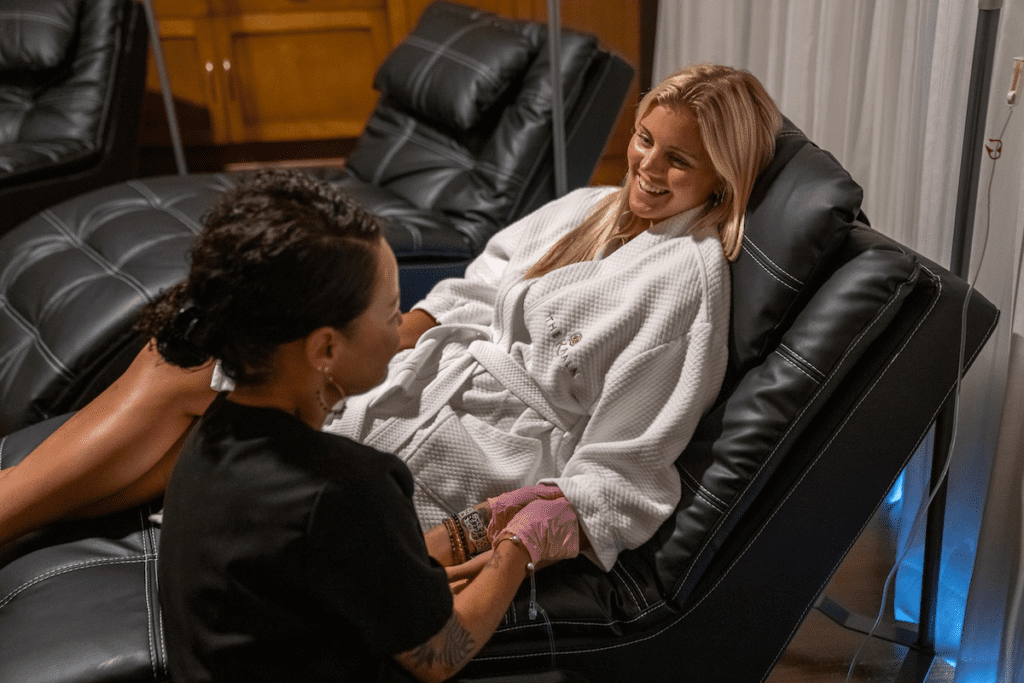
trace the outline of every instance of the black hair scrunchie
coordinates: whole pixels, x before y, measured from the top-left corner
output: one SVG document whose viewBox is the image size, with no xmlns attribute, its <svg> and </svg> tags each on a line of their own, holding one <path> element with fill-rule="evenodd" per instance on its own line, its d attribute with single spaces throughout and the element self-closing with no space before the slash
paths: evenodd
<svg viewBox="0 0 1024 683">
<path fill-rule="evenodd" d="M 167 335 L 157 340 L 157 350 L 166 360 L 184 367 L 192 367 L 203 364 L 209 357 L 207 346 L 210 340 L 211 331 L 209 321 L 203 311 L 189 298 L 178 310 L 169 322 Z"/>
</svg>

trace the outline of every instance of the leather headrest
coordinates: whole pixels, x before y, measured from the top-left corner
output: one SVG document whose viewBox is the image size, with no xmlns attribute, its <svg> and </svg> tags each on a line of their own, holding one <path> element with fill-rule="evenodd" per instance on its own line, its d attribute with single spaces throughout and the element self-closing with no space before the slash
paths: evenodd
<svg viewBox="0 0 1024 683">
<path fill-rule="evenodd" d="M 63 61 L 76 31 L 80 0 L 5 0 L 0 7 L 0 71 L 37 71 L 56 67 Z"/>
<path fill-rule="evenodd" d="M 818 148 L 787 120 L 776 141 L 776 155 L 758 178 L 749 201 L 741 256 L 732 265 L 732 328 L 730 356 L 732 371 L 743 372 L 772 349 L 799 309 L 821 284 L 823 273 L 830 272 L 833 258 L 860 212 L 863 191 L 832 155 Z"/>
<path fill-rule="evenodd" d="M 449 3 L 436 2 L 425 10 L 413 31 L 388 56 L 376 73 L 374 87 L 390 100 L 444 126 L 464 130 L 472 128 L 526 68 L 534 57 L 536 49 L 515 23 L 481 11 L 469 24 L 452 33 Z"/>
</svg>

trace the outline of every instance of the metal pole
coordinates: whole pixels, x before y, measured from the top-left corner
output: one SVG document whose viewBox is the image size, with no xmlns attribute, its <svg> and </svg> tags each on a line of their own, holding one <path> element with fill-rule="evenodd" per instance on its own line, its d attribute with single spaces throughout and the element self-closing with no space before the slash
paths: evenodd
<svg viewBox="0 0 1024 683">
<path fill-rule="evenodd" d="M 551 70 L 552 90 L 552 138 L 554 162 L 555 197 L 560 197 L 567 193 L 567 169 L 564 107 L 562 77 L 560 66 L 561 48 L 560 0 L 548 0 L 548 41 Z"/>
<path fill-rule="evenodd" d="M 977 194 L 992 72 L 1002 0 L 980 0 L 970 80 L 954 226 L 950 271 L 962 279 L 968 279 Z M 927 516 L 922 579 L 918 647 L 934 653 L 936 639 L 939 584 L 947 484 L 948 478 L 939 484 L 937 478 L 951 454 L 951 433 L 954 420 L 952 398 L 943 407 L 937 419 L 930 488 L 939 487 Z"/>
<path fill-rule="evenodd" d="M 187 168 L 186 164 L 168 76 L 159 36 L 159 29 L 150 0 L 142 0 L 150 33 L 150 43 L 153 50 L 155 64 L 159 77 L 162 97 L 167 118 L 178 175 L 187 175 Z"/>
<path fill-rule="evenodd" d="M 963 279 L 967 279 L 970 263 L 971 245 L 986 121 L 988 101 L 1002 0 L 980 0 L 969 89 L 957 201 L 954 217 L 954 229 L 950 271 Z"/>
</svg>

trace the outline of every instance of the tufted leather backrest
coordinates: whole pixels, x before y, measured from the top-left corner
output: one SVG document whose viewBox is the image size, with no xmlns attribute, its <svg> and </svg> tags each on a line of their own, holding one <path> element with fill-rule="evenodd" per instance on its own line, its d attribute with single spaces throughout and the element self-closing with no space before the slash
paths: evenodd
<svg viewBox="0 0 1024 683">
<path fill-rule="evenodd" d="M 356 195 L 373 208 L 383 194 L 402 199 L 413 208 L 446 218 L 455 237 L 464 241 L 461 250 L 450 242 L 441 246 L 432 241 L 451 238 L 440 226 L 421 225 L 413 243 L 403 235 L 388 236 L 397 252 L 425 250 L 428 254 L 446 250 L 465 259 L 476 254 L 490 236 L 536 200 L 537 182 L 550 177 L 539 171 L 549 166 L 552 90 L 545 27 L 540 23 L 511 21 L 483 11 L 445 2 L 435 2 L 425 10 L 413 31 L 379 68 L 374 82 L 382 96 L 345 168 L 350 175 L 374 187 L 374 198 Z M 584 75 L 600 54 L 595 38 L 565 31 L 562 40 L 561 66 L 566 111 L 571 111 L 583 96 Z M 588 181 L 586 177 L 572 183 L 573 188 Z"/>
<path fill-rule="evenodd" d="M 54 163 L 83 163 L 100 153 L 110 92 L 115 86 L 115 65 L 122 57 L 120 35 L 125 30 L 122 20 L 126 5 L 122 0 L 6 0 L 0 7 L 0 186 L 22 182 L 50 169 Z"/>
</svg>

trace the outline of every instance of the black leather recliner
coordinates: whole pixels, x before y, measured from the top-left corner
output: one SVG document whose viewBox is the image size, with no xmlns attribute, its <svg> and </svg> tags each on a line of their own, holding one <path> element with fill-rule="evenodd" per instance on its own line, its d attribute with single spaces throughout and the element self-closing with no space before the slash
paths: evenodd
<svg viewBox="0 0 1024 683">
<path fill-rule="evenodd" d="M 961 309 L 968 287 L 950 273 L 871 229 L 860 212 L 861 190 L 835 160 L 787 124 L 772 163 L 757 182 L 748 212 L 743 254 L 731 267 L 733 302 L 729 373 L 718 399 L 677 464 L 684 494 L 675 514 L 644 547 L 623 553 L 612 571 L 604 574 L 583 558 L 552 566 L 537 575 L 537 602 L 544 610 L 535 620 L 527 612 L 529 586 L 525 584 L 494 639 L 464 673 L 469 678 L 561 668 L 595 681 L 759 681 L 767 674 L 952 392 L 958 368 Z M 164 680 L 165 660 L 155 593 L 157 529 L 146 519 L 157 503 L 99 520 L 57 524 L 0 549 L 0 680 Z M 149 297 L 153 280 L 173 281 L 184 273 L 180 253 L 222 177 L 211 177 L 201 193 L 172 179 L 139 184 L 132 198 L 113 190 L 79 198 L 52 210 L 75 239 L 55 236 L 43 221 L 31 221 L 0 243 L 0 292 L 12 302 L 32 291 L 15 324 L 0 323 L 0 355 L 17 346 L 48 349 L 17 357 L 18 362 L 41 375 L 65 373 L 63 387 L 75 386 L 75 374 L 63 360 L 61 343 L 103 347 L 124 334 L 103 335 Z M 971 361 L 992 332 L 999 313 L 977 292 L 970 294 L 966 356 Z M 63 418 L 57 418 L 12 433 L 0 440 L 0 468 L 14 465 Z M 58 308 L 77 326 L 58 331 L 31 322 Z M 105 280 L 104 296 L 71 296 Z M 131 208 L 146 205 L 145 222 Z M 0 415 L 16 402 L 5 397 Z"/>
<path fill-rule="evenodd" d="M 82 192 L 135 176 L 138 134 L 145 84 L 148 32 L 141 5 L 134 0 L 6 0 L 0 8 L 0 206 L 0 236 L 45 207 Z"/>
<path fill-rule="evenodd" d="M 421 16 L 411 36 L 399 44 L 380 67 L 373 81 L 381 96 L 340 178 L 335 178 L 354 198 L 388 220 L 387 237 L 400 263 L 403 305 L 407 308 L 420 299 L 439 278 L 459 275 L 496 231 L 555 197 L 552 143 L 552 85 L 546 26 L 540 23 L 507 21 L 487 12 L 443 1 L 431 4 Z M 566 184 L 572 190 L 589 182 L 620 112 L 633 76 L 633 69 L 619 57 L 602 50 L 593 36 L 563 30 L 558 64 L 563 88 L 568 166 Z"/>
<path fill-rule="evenodd" d="M 524 586 L 494 639 L 464 673 L 467 677 L 494 676 L 560 667 L 598 681 L 759 681 L 767 674 L 952 392 L 957 372 L 961 309 L 969 290 L 959 278 L 869 228 L 859 210 L 861 190 L 832 158 L 789 125 L 780 136 L 776 158 L 758 181 L 749 210 L 743 253 L 732 267 L 733 308 L 729 370 L 721 395 L 677 463 L 684 494 L 676 513 L 641 549 L 625 552 L 607 575 L 584 559 L 560 563 L 537 574 L 537 599 L 544 615 L 531 620 L 527 614 L 528 586 Z M 158 530 L 146 519 L 159 503 L 98 520 L 57 524 L 0 550 L 0 677 L 15 680 L 163 680 L 165 660 L 154 588 Z M 966 359 L 971 362 L 994 329 L 999 312 L 975 291 L 968 310 Z M 6 436 L 0 444 L 0 468 L 14 465 L 63 418 L 56 418 Z M 100 193 L 88 205 L 70 201 L 62 211 L 113 231 L 105 219 L 124 211 L 120 198 L 107 205 Z M 178 258 L 160 257 L 159 240 L 152 234 L 138 238 L 137 252 L 153 251 L 139 273 L 167 267 L 181 275 Z M 175 203 L 170 187 L 150 186 L 150 201 L 180 215 L 200 208 Z M 65 272 L 50 268 L 51 296 L 86 278 L 74 266 Z M 97 674 L 92 667 L 102 661 L 115 662 L 119 673 Z M 13 256 L 0 239 L 0 264 Z M 91 305 L 85 320 L 105 320 Z"/>
</svg>

